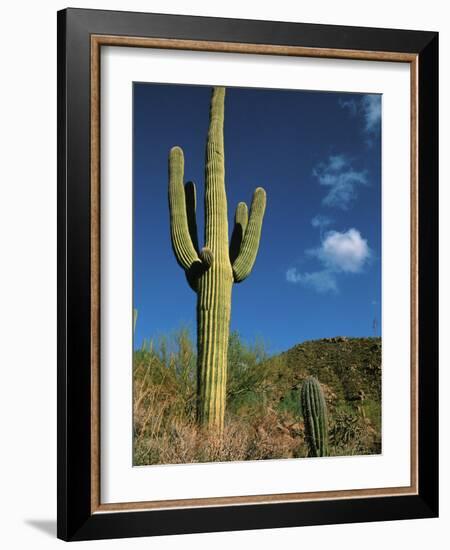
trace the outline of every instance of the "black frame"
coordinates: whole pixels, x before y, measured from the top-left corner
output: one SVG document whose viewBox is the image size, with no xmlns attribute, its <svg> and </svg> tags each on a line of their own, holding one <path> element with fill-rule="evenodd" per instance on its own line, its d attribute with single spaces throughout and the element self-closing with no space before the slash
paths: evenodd
<svg viewBox="0 0 450 550">
<path fill-rule="evenodd" d="M 65 540 L 76 540 L 268 528 L 339 523 L 437 517 L 438 511 L 438 33 L 430 32 L 184 16 L 77 9 L 58 11 L 58 523 L 57 536 Z M 418 55 L 418 111 L 419 183 L 418 187 L 419 293 L 418 309 L 419 359 L 419 388 L 419 495 L 211 507 L 91 514 L 91 466 L 90 275 L 90 34 L 100 34 L 326 48 L 411 53 Z"/>
</svg>

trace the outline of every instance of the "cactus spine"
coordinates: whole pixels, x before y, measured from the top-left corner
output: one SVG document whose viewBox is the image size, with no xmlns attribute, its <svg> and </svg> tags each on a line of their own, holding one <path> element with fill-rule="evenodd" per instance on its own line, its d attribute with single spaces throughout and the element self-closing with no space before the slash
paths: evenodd
<svg viewBox="0 0 450 550">
<path fill-rule="evenodd" d="M 238 203 L 235 218 L 235 224 L 230 245 L 228 243 L 228 228 L 227 201 L 225 189 L 224 142 L 223 134 L 225 88 L 215 87 L 212 94 L 210 109 L 210 121 L 207 139 L 205 173 L 205 246 L 200 249 L 198 245 L 196 217 L 196 185 L 190 181 L 184 186 L 184 157 L 182 149 L 176 146 L 171 149 L 169 157 L 169 204 L 172 247 L 178 263 L 184 269 L 188 283 L 197 294 L 197 417 L 200 424 L 216 430 L 220 435 L 223 431 L 226 395 L 227 361 L 232 285 L 243 281 L 250 273 L 257 255 L 266 201 L 265 191 L 260 187 L 255 190 L 249 215 L 246 203 Z"/>
<path fill-rule="evenodd" d="M 328 432 L 327 411 L 326 404 L 321 386 L 315 377 L 309 377 L 303 382 L 301 390 L 301 406 L 304 419 L 306 439 L 309 451 L 309 456 L 316 457 L 328 456 Z"/>
</svg>

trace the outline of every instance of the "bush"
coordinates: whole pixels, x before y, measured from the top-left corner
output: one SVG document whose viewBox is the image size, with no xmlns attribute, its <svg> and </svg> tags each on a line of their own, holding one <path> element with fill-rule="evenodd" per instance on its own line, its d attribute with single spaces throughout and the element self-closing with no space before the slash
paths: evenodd
<svg viewBox="0 0 450 550">
<path fill-rule="evenodd" d="M 320 381 L 320 373 L 324 372 L 328 382 L 322 383 L 329 411 L 331 455 L 371 454 L 381 451 L 381 407 L 376 391 L 378 387 L 376 380 L 370 382 L 375 389 L 364 402 L 354 400 L 354 394 L 360 390 L 357 373 L 352 384 L 340 382 L 335 370 L 343 371 L 343 361 L 351 352 L 352 341 L 344 343 L 347 347 L 342 357 L 335 348 L 330 356 L 330 363 L 325 362 L 323 348 L 318 341 L 293 348 L 297 357 L 302 357 L 302 349 L 307 349 L 308 369 L 299 361 L 296 368 L 289 353 L 269 358 L 262 341 L 250 346 L 243 342 L 237 333 L 232 333 L 229 339 L 227 401 L 224 436 L 220 439 L 213 433 L 198 427 L 196 423 L 196 351 L 190 331 L 182 329 L 173 334 L 154 340 L 145 341 L 140 349 L 134 352 L 133 370 L 134 418 L 134 465 L 291 458 L 307 457 L 298 388 L 301 381 L 314 370 Z M 356 338 L 355 349 L 367 360 L 367 354 L 361 340 Z M 376 359 L 371 358 L 371 370 L 377 377 Z M 368 387 L 369 381 L 364 378 L 364 388 Z M 350 387 L 352 396 L 347 400 Z"/>
</svg>

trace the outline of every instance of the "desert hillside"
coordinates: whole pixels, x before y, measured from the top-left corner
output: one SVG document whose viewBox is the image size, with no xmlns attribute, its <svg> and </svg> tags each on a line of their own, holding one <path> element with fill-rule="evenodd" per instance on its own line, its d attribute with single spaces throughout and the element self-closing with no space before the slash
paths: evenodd
<svg viewBox="0 0 450 550">
<path fill-rule="evenodd" d="M 187 331 L 181 331 L 169 338 L 146 342 L 134 353 L 134 459 L 136 465 L 199 462 L 219 460 L 248 460 L 278 458 L 302 458 L 308 455 L 299 395 L 302 382 L 308 376 L 314 376 L 321 384 L 327 405 L 330 448 L 330 456 L 381 453 L 381 339 L 337 337 L 304 342 L 280 354 L 271 357 L 265 352 L 263 344 L 249 346 L 242 342 L 236 333 L 231 335 L 229 343 L 226 422 L 224 439 L 218 441 L 214 434 L 198 429 L 195 420 L 196 398 L 196 354 L 192 339 Z"/>
</svg>

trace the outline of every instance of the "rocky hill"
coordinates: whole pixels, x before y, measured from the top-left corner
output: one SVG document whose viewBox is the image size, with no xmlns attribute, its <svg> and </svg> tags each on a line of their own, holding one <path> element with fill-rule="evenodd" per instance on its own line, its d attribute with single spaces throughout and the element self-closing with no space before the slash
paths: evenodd
<svg viewBox="0 0 450 550">
<path fill-rule="evenodd" d="M 381 338 L 358 338 L 336 337 L 324 339 L 304 342 L 270 359 L 268 363 L 276 365 L 277 370 L 286 378 L 293 390 L 305 378 L 310 375 L 314 376 L 334 393 L 336 399 L 348 402 L 354 402 L 366 399 L 381 400 Z"/>
</svg>

